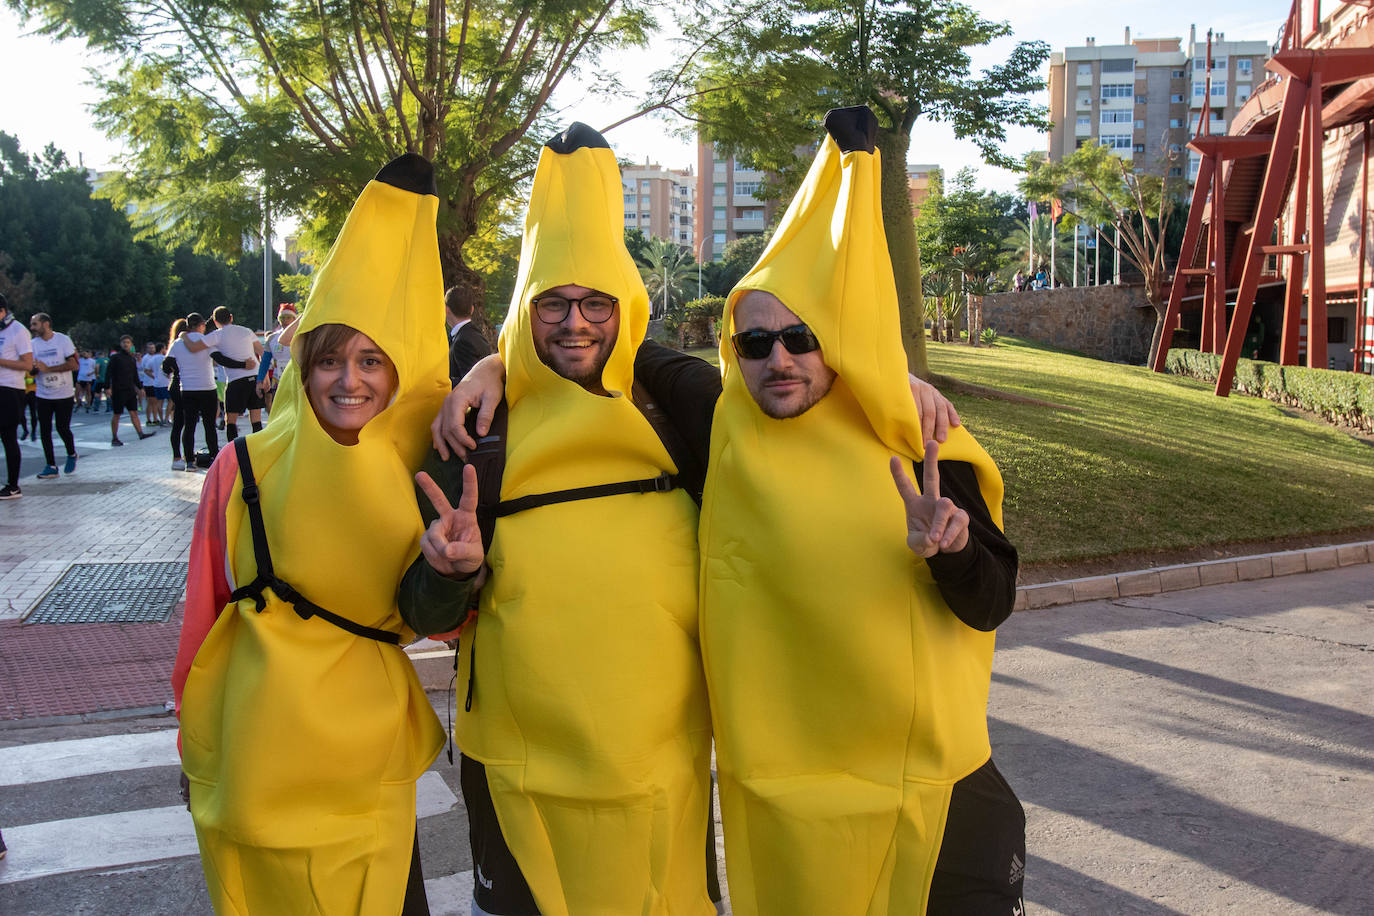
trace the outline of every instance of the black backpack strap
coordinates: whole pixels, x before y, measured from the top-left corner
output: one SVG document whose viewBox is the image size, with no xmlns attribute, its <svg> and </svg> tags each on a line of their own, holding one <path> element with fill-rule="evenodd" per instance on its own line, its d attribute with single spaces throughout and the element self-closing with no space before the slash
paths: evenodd
<svg viewBox="0 0 1374 916">
<path fill-rule="evenodd" d="M 704 485 L 705 472 L 689 447 L 687 441 L 666 411 L 654 401 L 647 388 L 636 380 L 631 391 L 632 401 L 648 421 L 678 469 L 677 477 L 679 484 L 700 507 Z"/>
<path fill-rule="evenodd" d="M 233 591 L 229 597 L 234 601 L 252 598 L 259 613 L 266 607 L 265 589 L 271 588 L 278 597 L 292 606 L 296 614 L 304 621 L 316 616 L 352 634 L 385 643 L 400 645 L 399 633 L 365 626 L 312 603 L 286 582 L 275 575 L 260 504 L 260 495 L 253 471 L 246 437 L 238 437 L 234 441 L 242 482 L 242 495 L 248 511 L 258 575 L 252 582 Z"/>
<path fill-rule="evenodd" d="M 495 517 L 499 518 L 530 509 L 558 503 L 632 493 L 668 492 L 681 486 L 677 476 L 665 473 L 656 477 L 629 481 L 581 487 L 530 495 L 500 502 L 495 509 Z"/>
</svg>

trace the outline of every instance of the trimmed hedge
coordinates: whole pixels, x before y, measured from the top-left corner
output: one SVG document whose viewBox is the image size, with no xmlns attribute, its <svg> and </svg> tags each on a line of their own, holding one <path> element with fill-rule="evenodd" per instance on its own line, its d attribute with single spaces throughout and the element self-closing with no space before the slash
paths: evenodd
<svg viewBox="0 0 1374 916">
<path fill-rule="evenodd" d="M 1234 390 L 1317 413 L 1329 421 L 1368 431 L 1374 431 L 1374 377 L 1351 372 L 1278 365 L 1273 363 L 1242 358 L 1238 360 L 1233 386 Z M 1222 362 L 1219 355 L 1188 349 L 1169 349 L 1166 358 L 1166 368 L 1169 372 L 1215 383 Z"/>
</svg>

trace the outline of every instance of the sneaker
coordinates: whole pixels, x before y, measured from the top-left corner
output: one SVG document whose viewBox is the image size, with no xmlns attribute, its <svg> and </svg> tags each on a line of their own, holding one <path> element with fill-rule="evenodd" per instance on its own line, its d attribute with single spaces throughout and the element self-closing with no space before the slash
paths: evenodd
<svg viewBox="0 0 1374 916">
<path fill-rule="evenodd" d="M 54 465 L 46 465 L 42 471 L 37 475 L 37 479 L 50 479 L 58 477 L 58 468 Z"/>
<path fill-rule="evenodd" d="M 156 432 L 139 432 L 138 435 L 140 440 L 145 440 L 154 436 Z"/>
<path fill-rule="evenodd" d="M 112 447 L 118 447 L 123 446 L 124 443 L 117 437 L 113 437 L 111 441 Z"/>
<path fill-rule="evenodd" d="M 68 455 L 65 462 L 64 473 L 69 475 L 75 472 L 77 462 L 79 455 Z"/>
<path fill-rule="evenodd" d="M 22 497 L 22 493 L 19 486 L 7 485 L 2 489 L 0 489 L 0 500 L 16 499 Z"/>
<path fill-rule="evenodd" d="M 183 471 L 187 470 L 186 462 L 180 458 L 176 458 L 172 464 L 172 470 L 177 471 Z"/>
</svg>

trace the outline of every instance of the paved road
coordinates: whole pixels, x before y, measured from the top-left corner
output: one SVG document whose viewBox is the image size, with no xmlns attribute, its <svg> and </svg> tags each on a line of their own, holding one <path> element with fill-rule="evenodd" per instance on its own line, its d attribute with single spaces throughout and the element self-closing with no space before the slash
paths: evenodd
<svg viewBox="0 0 1374 916">
<path fill-rule="evenodd" d="M 1371 914 L 1370 886 L 1374 885 L 1374 702 L 1374 564 L 1324 572 L 1016 614 L 1000 633 L 990 708 L 994 757 L 1027 807 L 1029 844 L 1026 891 L 1029 912 L 1069 914 Z"/>
</svg>

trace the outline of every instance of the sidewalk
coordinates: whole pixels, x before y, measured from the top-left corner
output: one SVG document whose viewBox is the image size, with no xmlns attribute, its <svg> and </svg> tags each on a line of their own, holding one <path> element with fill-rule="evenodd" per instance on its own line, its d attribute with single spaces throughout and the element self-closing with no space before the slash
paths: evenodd
<svg viewBox="0 0 1374 916">
<path fill-rule="evenodd" d="M 168 429 L 158 428 L 155 436 L 140 442 L 127 425 L 121 430 L 124 448 L 110 448 L 107 416 L 75 429 L 80 460 L 75 474 L 42 481 L 27 473 L 21 481 L 23 498 L 0 503 L 0 633 L 0 721 L 86 715 L 112 711 L 161 709 L 171 699 L 170 672 L 180 626 L 179 608 L 165 624 L 20 624 L 20 619 L 73 563 L 185 561 L 203 475 L 172 471 Z M 37 443 L 26 443 L 26 458 Z"/>
</svg>

